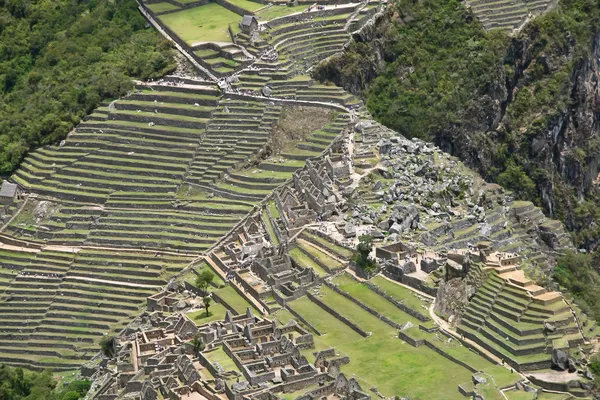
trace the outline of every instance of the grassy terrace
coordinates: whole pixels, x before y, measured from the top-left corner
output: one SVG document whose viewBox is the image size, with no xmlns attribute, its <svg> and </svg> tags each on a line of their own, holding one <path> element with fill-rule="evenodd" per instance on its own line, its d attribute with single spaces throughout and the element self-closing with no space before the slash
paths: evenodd
<svg viewBox="0 0 600 400">
<path fill-rule="evenodd" d="M 235 371 L 242 375 L 238 368 L 235 364 L 233 360 L 226 354 L 222 347 L 217 347 L 216 349 L 209 352 L 203 352 L 202 354 L 212 363 L 217 362 L 223 367 L 225 371 Z"/>
<path fill-rule="evenodd" d="M 221 298 L 235 310 L 239 314 L 245 313 L 248 307 L 252 307 L 257 316 L 263 314 L 257 310 L 243 297 L 230 285 L 226 285 L 225 287 L 211 291 L 216 294 Z"/>
<path fill-rule="evenodd" d="M 269 234 L 269 236 L 271 240 L 275 245 L 279 245 L 279 241 L 276 235 L 272 224 L 266 211 L 263 211 L 261 218 L 266 227 Z"/>
<path fill-rule="evenodd" d="M 247 0 L 224 0 L 227 2 L 236 6 L 243 8 L 243 9 L 248 11 L 253 12 L 263 7 L 264 7 L 264 5 L 260 3 Z"/>
<path fill-rule="evenodd" d="M 452 362 L 425 346 L 415 348 L 399 340 L 393 329 L 355 304 L 335 293 L 321 288 L 321 299 L 343 315 L 355 322 L 360 324 L 363 329 L 373 332 L 371 337 L 363 338 L 332 316 L 324 316 L 325 311 L 305 297 L 291 302 L 292 308 L 298 312 L 324 335 L 315 337 L 316 348 L 335 347 L 337 351 L 348 355 L 351 361 L 349 365 L 345 365 L 342 369 L 346 374 L 357 377 L 364 389 L 376 386 L 382 394 L 389 396 L 394 395 L 409 396 L 413 398 L 460 399 L 464 398 L 457 390 L 458 383 L 471 381 L 471 372 Z"/>
<path fill-rule="evenodd" d="M 297 263 L 301 266 L 305 268 L 311 268 L 315 271 L 317 275 L 322 277 L 328 275 L 328 272 L 323 269 L 322 267 L 317 264 L 297 247 L 293 247 L 289 252 L 290 257 Z"/>
<path fill-rule="evenodd" d="M 421 313 L 427 314 L 427 310 L 423 309 L 423 305 L 428 305 L 415 296 L 415 292 L 402 286 L 388 280 L 381 276 L 376 276 L 369 281 L 383 290 L 394 299 L 401 302 L 405 305 Z"/>
<path fill-rule="evenodd" d="M 365 285 L 357 281 L 345 273 L 335 277 L 332 282 L 339 287 L 343 291 L 349 294 L 356 299 L 397 323 L 402 324 L 410 322 L 417 326 L 421 321 L 404 312 L 399 309 L 393 304 L 375 292 Z"/>
<path fill-rule="evenodd" d="M 304 231 L 301 236 L 305 236 L 309 238 L 313 241 L 315 241 L 323 248 L 336 254 L 346 258 L 350 258 L 354 255 L 352 251 L 327 240 L 315 234 L 309 233 L 309 231 Z"/>
<path fill-rule="evenodd" d="M 297 13 L 303 12 L 307 7 L 303 5 L 289 7 L 285 4 L 281 5 L 274 5 L 270 7 L 264 9 L 255 14 L 260 18 L 261 21 L 268 21 L 272 19 L 281 17 Z"/>
<path fill-rule="evenodd" d="M 12 260 L 29 259 L 28 263 L 22 263 L 21 268 L 26 274 L 14 280 L 5 288 L 8 295 L 0 296 L 0 322 L 5 332 L 19 333 L 18 337 L 0 336 L 2 343 L 0 361 L 39 367 L 72 368 L 89 358 L 97 351 L 97 342 L 104 334 L 119 331 L 130 318 L 139 312 L 147 296 L 153 293 L 158 287 L 126 285 L 122 281 L 130 279 L 144 281 L 161 277 L 163 283 L 173 273 L 178 271 L 186 265 L 189 259 L 173 256 L 155 257 L 154 253 L 118 253 L 107 251 L 82 250 L 78 254 L 46 251 L 35 253 L 2 252 L 3 260 L 0 276 L 4 276 L 4 267 Z M 36 274 L 50 272 L 58 276 L 43 278 Z M 15 363 L 12 352 L 18 352 L 21 362 Z M 23 323 L 22 313 L 27 309 L 27 323 Z"/>
<path fill-rule="evenodd" d="M 156 13 L 164 12 L 166 11 L 179 10 L 180 8 L 170 3 L 166 2 L 159 2 L 161 3 L 147 4 L 148 8 Z"/>
<path fill-rule="evenodd" d="M 307 242 L 300 240 L 298 242 L 299 247 L 301 248 L 312 256 L 316 258 L 321 264 L 332 270 L 338 269 L 344 267 L 339 261 L 334 259 L 327 254 L 320 250 L 315 247 Z"/>
<path fill-rule="evenodd" d="M 205 5 L 160 16 L 159 19 L 172 30 L 182 39 L 189 44 L 200 42 L 229 42 L 231 41 L 227 28 L 230 24 L 235 33 L 239 29 L 237 25 L 241 18 L 240 16 L 225 8 L 216 3 L 210 3 Z"/>
</svg>

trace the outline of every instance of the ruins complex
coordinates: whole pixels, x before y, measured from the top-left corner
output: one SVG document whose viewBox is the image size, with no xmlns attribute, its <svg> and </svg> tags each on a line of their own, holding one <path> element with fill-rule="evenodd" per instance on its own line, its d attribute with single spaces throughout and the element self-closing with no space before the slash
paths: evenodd
<svg viewBox="0 0 600 400">
<path fill-rule="evenodd" d="M 156 81 L 138 82 L 129 95 L 98 107 L 61 144 L 34 150 L 0 191 L 0 363 L 30 368 L 77 372 L 94 381 L 88 400 L 138 399 L 285 400 L 396 398 L 446 399 L 463 398 L 563 398 L 589 396 L 593 377 L 587 363 L 597 347 L 597 326 L 549 278 L 557 256 L 575 248 L 560 222 L 549 220 L 533 203 L 516 200 L 511 192 L 484 181 L 460 162 L 431 144 L 409 139 L 374 122 L 359 99 L 340 88 L 315 82 L 309 75 L 315 64 L 340 51 L 381 17 L 386 2 L 288 2 L 150 0 L 139 3 L 140 12 L 187 58 L 197 75 L 175 74 Z M 512 29 L 550 4 L 538 1 L 516 9 L 505 24 L 478 14 L 487 25 Z M 230 20 L 211 33 L 186 21 L 205 9 Z M 357 244 L 371 238 L 374 269 L 362 269 L 356 262 Z M 195 283 L 205 271 L 215 277 L 203 288 Z M 99 352 L 102 339 L 111 343 L 107 351 Z"/>
</svg>

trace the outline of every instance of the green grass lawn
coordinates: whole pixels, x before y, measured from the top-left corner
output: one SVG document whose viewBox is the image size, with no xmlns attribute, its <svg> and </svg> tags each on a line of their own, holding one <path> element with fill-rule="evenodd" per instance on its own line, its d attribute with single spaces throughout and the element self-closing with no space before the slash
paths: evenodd
<svg viewBox="0 0 600 400">
<path fill-rule="evenodd" d="M 268 203 L 268 208 L 272 218 L 280 218 L 280 213 L 275 202 L 276 201 L 272 201 Z"/>
<path fill-rule="evenodd" d="M 527 392 L 520 390 L 511 390 L 509 391 L 505 391 L 504 393 L 506 397 L 510 400 L 533 400 L 535 394 L 531 392 Z M 557 399 L 563 400 L 565 396 L 564 395 L 561 397 L 556 397 L 557 400 L 559 400 Z M 552 397 L 548 398 L 551 399 L 555 399 Z"/>
<path fill-rule="evenodd" d="M 322 267 L 317 264 L 297 247 L 294 247 L 289 253 L 290 257 L 295 261 L 301 266 L 307 268 L 312 268 L 317 274 L 317 275 L 322 277 L 328 275 L 328 272 L 323 269 Z"/>
<path fill-rule="evenodd" d="M 266 212 L 267 211 L 263 211 L 262 218 L 263 222 L 265 225 L 267 229 L 272 242 L 276 245 L 278 245 L 279 241 L 276 235 L 270 219 Z"/>
<path fill-rule="evenodd" d="M 336 269 L 342 267 L 342 264 L 338 261 L 332 258 L 328 255 L 321 251 L 315 247 L 306 243 L 302 243 L 302 241 L 299 241 L 299 246 L 306 251 L 324 265 L 330 269 Z"/>
<path fill-rule="evenodd" d="M 375 385 L 383 395 L 390 396 L 395 395 L 426 399 L 464 399 L 457 389 L 458 383 L 469 381 L 472 373 L 462 367 L 457 365 L 426 347 L 415 348 L 397 338 L 393 329 L 348 300 L 336 294 L 327 293 L 322 299 L 344 315 L 356 322 L 360 323 L 362 327 L 374 332 L 371 337 L 363 338 L 305 297 L 291 302 L 292 308 L 298 312 L 308 321 L 324 334 L 320 336 L 315 336 L 315 344 L 319 348 L 335 347 L 337 352 L 344 353 L 350 357 L 350 364 L 344 366 L 343 371 L 348 376 L 356 376 L 365 390 Z"/>
<path fill-rule="evenodd" d="M 156 13 L 161 12 L 175 10 L 180 8 L 174 5 L 167 2 L 159 2 L 161 3 L 147 4 L 148 8 Z"/>
<path fill-rule="evenodd" d="M 303 5 L 291 7 L 289 7 L 286 5 L 275 5 L 260 11 L 257 14 L 261 21 L 267 21 L 272 19 L 289 15 L 295 13 L 304 11 L 307 7 Z"/>
<path fill-rule="evenodd" d="M 224 320 L 226 311 L 227 309 L 221 304 L 214 302 L 213 301 L 209 307 L 209 314 L 207 317 L 205 310 L 196 311 L 186 314 L 194 323 L 199 326 L 211 322 L 216 321 L 220 321 Z"/>
<path fill-rule="evenodd" d="M 161 16 L 158 18 L 171 29 L 183 40 L 189 44 L 200 42 L 231 42 L 228 27 L 230 24 L 235 33 L 238 29 L 238 23 L 241 19 L 241 17 L 216 3 L 210 3 L 205 5 Z"/>
<path fill-rule="evenodd" d="M 350 258 L 354 255 L 352 251 L 343 247 L 337 245 L 315 234 L 312 234 L 307 231 L 306 230 L 303 234 L 320 244 L 323 248 L 327 249 L 331 249 L 332 253 L 338 254 L 344 257 Z"/>
<path fill-rule="evenodd" d="M 245 0 L 224 0 L 227 2 L 239 7 L 243 8 L 243 9 L 248 11 L 253 12 L 265 6 L 263 4 L 256 2 Z"/>
<path fill-rule="evenodd" d="M 232 307 L 240 314 L 244 314 L 249 306 L 252 305 L 236 291 L 232 286 L 228 285 L 223 288 L 212 291 L 220 297 Z M 258 315 L 262 315 L 262 314 L 253 307 L 253 311 Z"/>
<path fill-rule="evenodd" d="M 423 304 L 428 307 L 429 303 L 422 301 L 416 297 L 415 292 L 396 283 L 390 281 L 383 277 L 378 275 L 370 280 L 370 282 L 376 285 L 394 299 L 401 302 L 405 305 L 425 315 L 428 314 L 427 310 L 423 308 Z"/>
<path fill-rule="evenodd" d="M 218 348 L 212 351 L 208 352 L 203 352 L 203 355 L 212 363 L 217 362 L 223 367 L 225 371 L 236 371 L 241 374 L 238 368 L 234 362 L 225 352 L 222 347 L 218 347 Z"/>
<path fill-rule="evenodd" d="M 370 289 L 365 285 L 357 281 L 345 273 L 334 278 L 333 283 L 339 286 L 339 288 L 364 304 L 399 324 L 410 322 L 417 326 L 421 321 L 403 312 L 392 303 L 387 300 Z"/>
</svg>

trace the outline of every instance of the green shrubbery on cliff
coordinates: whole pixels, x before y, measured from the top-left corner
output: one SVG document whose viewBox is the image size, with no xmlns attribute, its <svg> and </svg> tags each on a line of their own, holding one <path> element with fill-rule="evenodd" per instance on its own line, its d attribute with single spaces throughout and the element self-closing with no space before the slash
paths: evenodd
<svg viewBox="0 0 600 400">
<path fill-rule="evenodd" d="M 475 93 L 486 93 L 497 81 L 497 66 L 507 42 L 506 34 L 500 32 L 486 33 L 460 1 L 454 0 L 433 1 L 427 0 L 420 2 L 401 1 L 395 4 L 400 16 L 410 15 L 412 19 L 407 25 L 397 20 L 388 30 L 386 54 L 392 55 L 382 74 L 374 80 L 366 94 L 368 108 L 379 121 L 407 136 L 431 140 L 436 132 L 458 123 L 461 109 L 470 106 L 470 102 L 476 99 Z"/>
<path fill-rule="evenodd" d="M 7 174 L 12 171 L 30 148 L 62 139 L 83 116 L 90 112 L 103 100 L 120 96 L 132 88 L 131 77 L 147 78 L 160 76 L 174 67 L 170 46 L 153 31 L 147 28 L 147 23 L 138 11 L 134 0 L 0 0 L 0 174 Z"/>
<path fill-rule="evenodd" d="M 577 121 L 568 123 L 569 129 L 578 132 L 563 141 L 565 145 L 575 147 L 560 156 L 565 162 L 558 161 L 562 143 L 556 144 L 556 137 L 575 103 L 574 82 L 583 65 L 590 61 L 594 38 L 600 31 L 600 8 L 597 0 L 560 0 L 555 8 L 536 18 L 514 37 L 495 31 L 486 32 L 471 12 L 458 0 L 421 1 L 395 0 L 386 12 L 386 17 L 377 24 L 368 43 L 356 43 L 344 54 L 330 59 L 315 70 L 314 76 L 321 80 L 332 81 L 356 93 L 361 92 L 370 111 L 377 120 L 409 137 L 417 137 L 434 142 L 459 157 L 482 174 L 486 180 L 498 182 L 515 192 L 519 198 L 544 206 L 550 214 L 563 220 L 571 230 L 583 230 L 576 242 L 592 250 L 600 240 L 595 216 L 590 222 L 589 215 L 600 216 L 600 212 L 587 207 L 577 210 L 583 184 L 570 179 L 566 170 L 585 171 L 590 157 L 600 146 L 580 137 Z M 598 196 L 588 193 L 588 199 L 596 202 Z M 551 131 L 554 138 L 548 139 Z"/>
</svg>

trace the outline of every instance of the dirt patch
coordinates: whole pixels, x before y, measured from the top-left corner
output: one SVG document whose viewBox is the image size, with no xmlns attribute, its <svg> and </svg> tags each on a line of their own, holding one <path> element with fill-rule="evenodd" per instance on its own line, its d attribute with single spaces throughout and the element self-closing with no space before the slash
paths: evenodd
<svg viewBox="0 0 600 400">
<path fill-rule="evenodd" d="M 331 121 L 334 113 L 332 110 L 318 107 L 294 106 L 282 108 L 281 116 L 278 124 L 272 129 L 269 140 L 269 144 L 272 155 L 277 155 L 290 145 L 290 142 L 304 141 L 311 133 L 322 128 Z"/>
</svg>

